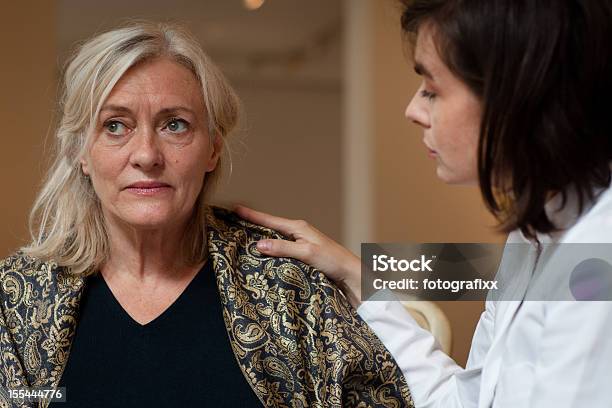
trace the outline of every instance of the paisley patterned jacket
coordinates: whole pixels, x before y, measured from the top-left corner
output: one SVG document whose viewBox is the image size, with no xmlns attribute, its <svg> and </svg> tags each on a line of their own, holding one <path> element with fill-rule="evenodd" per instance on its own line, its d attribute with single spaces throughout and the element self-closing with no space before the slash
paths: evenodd
<svg viewBox="0 0 612 408">
<path fill-rule="evenodd" d="M 338 290 L 321 272 L 293 259 L 264 257 L 256 250 L 255 243 L 263 237 L 282 237 L 272 230 L 251 224 L 220 208 L 211 208 L 208 214 L 208 248 L 221 298 L 225 325 L 238 365 L 264 407 L 413 407 L 407 384 L 392 356 Z M 33 403 L 9 398 L 8 388 L 57 386 L 68 358 L 72 340 L 78 320 L 79 302 L 86 280 L 51 262 L 41 262 L 18 253 L 0 262 L 0 407 L 47 407 L 48 401 Z"/>
</svg>

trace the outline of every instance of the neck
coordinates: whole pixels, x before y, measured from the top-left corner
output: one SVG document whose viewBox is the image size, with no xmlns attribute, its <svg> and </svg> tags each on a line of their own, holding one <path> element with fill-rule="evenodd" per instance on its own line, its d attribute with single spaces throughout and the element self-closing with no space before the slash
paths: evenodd
<svg viewBox="0 0 612 408">
<path fill-rule="evenodd" d="M 101 269 L 104 276 L 120 275 L 124 278 L 141 281 L 166 280 L 180 279 L 189 268 L 182 256 L 181 246 L 183 236 L 186 231 L 187 222 L 185 221 L 158 228 L 145 228 L 135 227 L 107 216 L 106 226 L 110 245 L 110 257 Z"/>
</svg>

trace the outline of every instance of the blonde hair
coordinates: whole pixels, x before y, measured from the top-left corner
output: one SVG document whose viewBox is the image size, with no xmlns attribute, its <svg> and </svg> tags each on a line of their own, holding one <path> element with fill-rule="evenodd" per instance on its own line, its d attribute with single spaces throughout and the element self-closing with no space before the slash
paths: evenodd
<svg viewBox="0 0 612 408">
<path fill-rule="evenodd" d="M 61 99 L 61 119 L 56 132 L 54 161 L 48 172 L 45 182 L 36 199 L 30 215 L 29 225 L 32 242 L 21 250 L 26 254 L 44 260 L 51 260 L 77 274 L 89 274 L 98 269 L 109 257 L 109 241 L 100 203 L 88 178 L 83 175 L 79 160 L 85 152 L 88 139 L 95 127 L 100 108 L 115 85 L 129 68 L 142 61 L 160 57 L 170 58 L 191 70 L 200 82 L 212 141 L 214 137 L 221 137 L 225 147 L 225 138 L 237 124 L 239 108 L 238 98 L 227 81 L 206 55 L 195 38 L 175 24 L 140 21 L 96 36 L 80 46 L 66 68 Z M 186 263 L 195 265 L 206 258 L 205 197 L 217 180 L 225 158 L 221 157 L 216 170 L 207 174 L 203 187 L 195 203 L 193 221 L 184 236 L 183 255 Z M 224 147 L 222 157 L 228 151 Z"/>
</svg>

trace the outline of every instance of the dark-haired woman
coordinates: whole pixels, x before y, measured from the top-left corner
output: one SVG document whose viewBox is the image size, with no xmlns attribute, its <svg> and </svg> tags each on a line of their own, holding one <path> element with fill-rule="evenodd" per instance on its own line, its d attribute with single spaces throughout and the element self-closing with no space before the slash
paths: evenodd
<svg viewBox="0 0 612 408">
<path fill-rule="evenodd" d="M 612 89 L 612 3 L 607 0 L 417 0 L 403 1 L 402 31 L 413 40 L 415 71 L 424 78 L 421 86 L 407 108 L 406 117 L 424 129 L 424 143 L 437 161 L 437 176 L 449 184 L 478 184 L 488 207 L 500 222 L 500 231 L 509 232 L 508 243 L 522 243 L 527 249 L 514 269 L 497 272 L 517 282 L 526 282 L 512 301 L 488 301 L 476 329 L 466 369 L 455 364 L 396 301 L 360 302 L 360 261 L 347 250 L 304 222 L 283 219 L 240 207 L 241 216 L 276 229 L 292 237 L 293 241 L 267 240 L 259 242 L 260 251 L 270 255 L 295 257 L 320 269 L 337 282 L 397 360 L 404 373 L 417 407 L 612 407 L 612 301 L 525 301 L 527 293 L 538 289 L 546 300 L 548 287 L 568 287 L 567 275 L 553 273 L 541 280 L 532 275 L 534 270 L 551 270 L 555 256 L 542 256 L 547 244 L 582 243 L 612 243 L 612 198 L 611 179 L 612 143 L 607 108 Z"/>
</svg>

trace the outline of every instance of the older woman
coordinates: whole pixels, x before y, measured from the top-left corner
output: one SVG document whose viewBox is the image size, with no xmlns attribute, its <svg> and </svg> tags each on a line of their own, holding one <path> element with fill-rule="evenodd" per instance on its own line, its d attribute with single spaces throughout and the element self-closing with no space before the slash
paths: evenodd
<svg viewBox="0 0 612 408">
<path fill-rule="evenodd" d="M 237 99 L 227 82 L 189 35 L 172 25 L 141 23 L 101 34 L 80 47 L 66 71 L 55 162 L 32 210 L 33 243 L 0 263 L 0 406 L 29 406 L 16 389 L 65 387 L 66 407 L 159 406 L 358 406 L 412 406 L 406 382 L 392 357 L 332 283 L 319 272 L 295 260 L 263 257 L 254 244 L 262 238 L 281 238 L 274 231 L 243 221 L 225 210 L 206 207 L 207 192 L 218 176 L 225 140 L 237 121 Z M 38 396 L 40 407 L 51 402 Z"/>
</svg>

